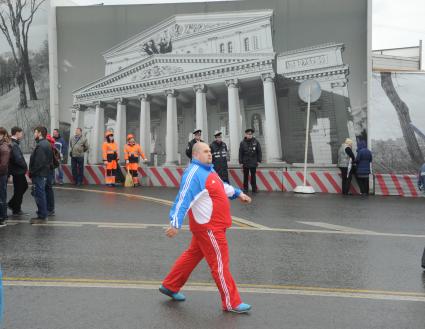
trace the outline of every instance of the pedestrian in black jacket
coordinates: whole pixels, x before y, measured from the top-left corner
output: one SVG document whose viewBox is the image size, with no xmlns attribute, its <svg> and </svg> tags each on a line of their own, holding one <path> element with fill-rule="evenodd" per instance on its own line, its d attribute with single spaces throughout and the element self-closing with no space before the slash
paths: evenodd
<svg viewBox="0 0 425 329">
<path fill-rule="evenodd" d="M 8 132 L 4 127 L 0 127 L 0 227 L 6 225 L 7 215 L 7 189 L 8 169 L 11 149 Z"/>
<path fill-rule="evenodd" d="M 249 128 L 245 130 L 245 137 L 240 144 L 239 153 L 239 162 L 243 168 L 244 178 L 243 187 L 245 194 L 248 190 L 248 178 L 250 172 L 251 174 L 251 185 L 253 193 L 257 193 L 258 190 L 256 182 L 256 169 L 258 165 L 262 160 L 262 153 L 260 144 L 253 135 L 255 129 Z"/>
<path fill-rule="evenodd" d="M 29 173 L 33 184 L 33 190 L 32 194 L 34 197 L 37 207 L 37 217 L 32 218 L 30 222 L 32 224 L 38 224 L 47 222 L 48 211 L 47 210 L 47 204 L 46 185 L 49 174 L 53 167 L 53 154 L 50 142 L 46 140 L 47 134 L 47 129 L 44 127 L 37 127 L 34 131 L 34 137 L 36 141 L 36 146 L 30 157 Z"/>
<path fill-rule="evenodd" d="M 201 129 L 195 129 L 193 132 L 194 138 L 189 142 L 187 147 L 186 150 L 186 154 L 189 159 L 192 160 L 192 149 L 194 144 L 198 142 L 203 142 L 203 140 L 201 138 L 201 133 L 202 133 Z"/>
<path fill-rule="evenodd" d="M 20 147 L 20 142 L 23 138 L 23 129 L 19 127 L 13 127 L 11 130 L 12 137 L 11 138 L 12 151 L 10 159 L 9 168 L 9 175 L 11 175 L 13 179 L 14 194 L 8 203 L 8 207 L 11 209 L 14 216 L 20 216 L 27 215 L 21 210 L 22 200 L 24 194 L 28 188 L 28 182 L 27 184 L 26 174 L 28 167 Z"/>
<path fill-rule="evenodd" d="M 228 152 L 227 145 L 222 140 L 222 131 L 216 131 L 214 135 L 215 141 L 211 143 L 210 147 L 212 155 L 212 164 L 214 165 L 214 169 L 222 180 L 229 184 L 228 171 Z"/>
</svg>

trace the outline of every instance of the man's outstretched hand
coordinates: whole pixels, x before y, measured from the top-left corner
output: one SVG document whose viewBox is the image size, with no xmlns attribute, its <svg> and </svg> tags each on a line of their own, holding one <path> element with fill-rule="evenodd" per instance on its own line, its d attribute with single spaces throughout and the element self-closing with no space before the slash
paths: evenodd
<svg viewBox="0 0 425 329">
<path fill-rule="evenodd" d="M 174 227 L 171 226 L 167 228 L 165 233 L 168 237 L 172 238 L 178 234 L 178 229 Z"/>
<path fill-rule="evenodd" d="M 243 193 L 242 192 L 239 196 L 239 200 L 243 203 L 249 204 L 249 202 L 250 204 L 252 200 L 251 199 L 249 196 Z"/>
</svg>

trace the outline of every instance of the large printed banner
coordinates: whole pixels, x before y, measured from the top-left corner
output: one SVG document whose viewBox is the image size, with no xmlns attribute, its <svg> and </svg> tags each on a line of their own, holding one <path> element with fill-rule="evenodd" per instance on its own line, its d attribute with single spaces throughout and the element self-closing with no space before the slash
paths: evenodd
<svg viewBox="0 0 425 329">
<path fill-rule="evenodd" d="M 369 131 L 374 159 L 373 166 L 375 173 L 386 174 L 416 174 L 421 165 L 425 162 L 425 100 L 424 96 L 425 86 L 425 73 L 397 73 L 383 72 L 373 74 L 372 85 L 372 102 L 369 114 Z"/>
<path fill-rule="evenodd" d="M 336 164 L 338 147 L 348 137 L 354 140 L 367 138 L 366 116 L 367 74 L 366 58 L 367 38 L 367 1 L 337 0 L 247 0 L 239 1 L 110 6 L 70 7 L 57 8 L 59 85 L 59 109 L 61 120 L 82 128 L 92 147 L 89 158 L 90 165 L 99 163 L 99 149 L 105 129 L 114 129 L 116 138 L 122 148 L 128 133 L 134 134 L 149 157 L 157 156 L 157 165 L 174 162 L 188 163 L 185 150 L 195 128 L 202 128 L 202 139 L 212 143 L 214 131 L 220 131 L 229 148 L 231 160 L 237 159 L 239 146 L 245 128 L 255 128 L 255 137 L 262 145 L 264 162 L 273 163 L 283 160 L 289 163 L 303 163 L 307 105 L 298 98 L 298 86 L 307 79 L 317 80 L 322 88 L 322 97 L 313 104 L 310 118 L 308 162 L 317 165 Z"/>
</svg>

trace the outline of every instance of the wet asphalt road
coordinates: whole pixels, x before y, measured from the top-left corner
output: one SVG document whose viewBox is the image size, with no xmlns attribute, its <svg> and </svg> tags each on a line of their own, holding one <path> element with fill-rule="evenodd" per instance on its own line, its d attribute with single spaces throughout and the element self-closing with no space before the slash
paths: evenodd
<svg viewBox="0 0 425 329">
<path fill-rule="evenodd" d="M 56 217 L 46 226 L 30 226 L 27 218 L 11 221 L 11 225 L 0 229 L 0 260 L 5 278 L 5 329 L 108 328 L 386 328 L 425 328 L 425 277 L 419 263 L 425 243 L 424 199 L 342 197 L 338 195 L 320 195 L 308 196 L 278 193 L 261 193 L 255 196 L 252 205 L 244 206 L 233 200 L 233 215 L 252 222 L 250 228 L 240 224 L 228 231 L 232 272 L 241 289 L 242 298 L 253 305 L 253 310 L 248 316 L 223 313 L 206 264 L 202 262 L 192 275 L 186 293 L 188 301 L 178 304 L 170 302 L 155 290 L 175 259 L 188 245 L 191 233 L 183 229 L 175 239 L 166 239 L 161 226 L 167 223 L 168 206 L 160 200 L 174 200 L 176 189 L 125 189 L 113 190 L 128 195 L 118 195 L 63 189 L 56 189 Z M 35 208 L 32 199 L 26 194 L 24 210 L 30 212 Z M 107 191 L 100 187 L 90 187 L 91 190 Z M 140 195 L 159 199 L 144 200 Z M 264 225 L 266 229 L 259 229 L 254 223 Z"/>
</svg>

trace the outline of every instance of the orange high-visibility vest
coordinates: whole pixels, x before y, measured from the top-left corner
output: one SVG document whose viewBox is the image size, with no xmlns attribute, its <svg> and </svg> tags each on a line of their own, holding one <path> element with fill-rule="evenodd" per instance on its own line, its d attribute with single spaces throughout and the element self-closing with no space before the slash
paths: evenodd
<svg viewBox="0 0 425 329">
<path fill-rule="evenodd" d="M 109 158 L 115 154 L 116 154 L 116 160 L 113 161 L 115 161 L 119 159 L 118 152 L 118 147 L 116 143 L 114 142 L 110 143 L 106 142 L 104 142 L 102 148 L 103 154 L 102 156 L 104 161 L 113 162 L 107 159 L 109 154 Z"/>
<path fill-rule="evenodd" d="M 140 155 L 142 158 L 142 159 L 146 159 L 145 155 L 142 150 L 141 146 L 138 144 L 132 145 L 126 144 L 124 148 L 124 159 L 126 160 L 130 160 L 131 157 L 136 157 L 137 159 Z"/>
</svg>

